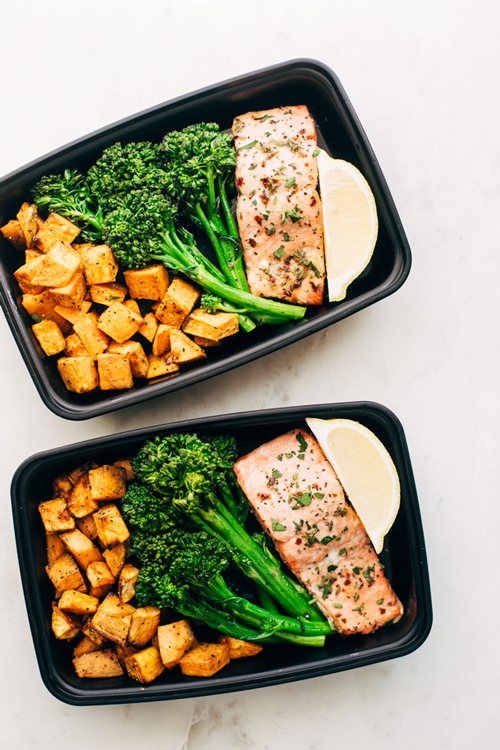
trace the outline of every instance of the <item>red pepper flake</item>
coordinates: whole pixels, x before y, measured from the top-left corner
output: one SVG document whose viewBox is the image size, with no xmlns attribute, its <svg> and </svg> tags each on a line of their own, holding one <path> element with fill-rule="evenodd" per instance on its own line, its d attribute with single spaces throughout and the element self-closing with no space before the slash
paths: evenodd
<svg viewBox="0 0 500 750">
<path fill-rule="evenodd" d="M 301 538 L 297 538 L 295 544 L 298 545 L 302 544 L 302 540 Z"/>
<path fill-rule="evenodd" d="M 256 222 L 260 225 L 262 225 L 263 218 L 261 218 L 263 217 L 258 215 L 254 217 Z"/>
<path fill-rule="evenodd" d="M 317 201 L 316 202 L 316 198 L 313 197 L 310 203 L 311 207 L 312 206 L 316 205 Z"/>
<path fill-rule="evenodd" d="M 237 180 L 237 182 L 238 186 L 242 186 L 244 182 L 244 179 L 241 177 L 240 176 Z"/>
<path fill-rule="evenodd" d="M 253 238 L 250 238 L 248 241 L 251 247 L 255 247 L 257 243 L 256 242 Z"/>
<path fill-rule="evenodd" d="M 269 200 L 268 196 L 264 193 L 260 196 L 262 202 L 263 202 L 266 206 L 269 201 Z"/>
</svg>

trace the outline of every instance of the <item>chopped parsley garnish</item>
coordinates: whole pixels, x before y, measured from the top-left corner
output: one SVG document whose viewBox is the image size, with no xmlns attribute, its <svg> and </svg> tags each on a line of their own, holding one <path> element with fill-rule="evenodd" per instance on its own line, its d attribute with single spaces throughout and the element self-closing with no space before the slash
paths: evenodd
<svg viewBox="0 0 500 750">
<path fill-rule="evenodd" d="M 314 496 L 319 499 L 323 499 L 324 497 L 324 493 L 316 492 L 315 491 Z"/>
<path fill-rule="evenodd" d="M 347 553 L 347 552 L 346 548 L 342 548 L 338 553 L 339 556 L 346 555 Z"/>
<path fill-rule="evenodd" d="M 294 175 L 293 177 L 289 178 L 285 184 L 285 188 L 289 188 L 297 186 L 296 185 L 296 180 Z"/>
<path fill-rule="evenodd" d="M 303 460 L 305 459 L 305 455 L 302 453 L 300 454 L 298 454 L 297 457 L 298 459 Z"/>
<path fill-rule="evenodd" d="M 379 605 L 382 605 L 384 603 L 384 599 L 382 597 L 381 599 L 379 599 L 375 602 Z"/>
<path fill-rule="evenodd" d="M 271 523 L 273 532 L 274 531 L 285 531 L 287 527 L 283 525 L 273 518 L 271 518 Z"/>
<path fill-rule="evenodd" d="M 252 203 L 255 207 L 257 205 L 257 201 L 255 198 L 252 202 Z"/>
<path fill-rule="evenodd" d="M 251 142 L 239 147 L 237 150 L 242 150 L 251 148 L 259 143 L 259 141 L 255 140 Z"/>
<path fill-rule="evenodd" d="M 248 167 L 249 172 L 250 171 L 255 170 L 257 166 L 256 164 L 253 164 Z"/>
<path fill-rule="evenodd" d="M 261 119 L 261 122 L 265 122 L 268 118 L 269 120 L 270 115 L 269 114 L 265 114 Z"/>
<path fill-rule="evenodd" d="M 32 320 L 36 323 L 38 323 L 42 322 L 42 320 L 38 315 L 34 314 L 31 315 Z"/>
<path fill-rule="evenodd" d="M 321 149 L 317 148 L 313 151 L 312 156 L 314 158 L 318 156 L 320 152 L 320 150 Z"/>
<path fill-rule="evenodd" d="M 285 255 L 284 246 L 282 245 L 277 249 L 275 250 L 273 254 L 276 259 L 279 259 Z"/>
<path fill-rule="evenodd" d="M 283 454 L 278 455 L 276 456 L 277 460 L 282 461 L 283 459 Z"/>
<path fill-rule="evenodd" d="M 335 608 L 343 608 L 343 607 L 342 603 L 332 603 L 332 606 Z"/>
<path fill-rule="evenodd" d="M 275 234 L 276 230 L 274 223 L 272 223 L 267 227 L 265 227 L 265 230 L 268 236 Z"/>
<path fill-rule="evenodd" d="M 297 441 L 298 440 L 301 453 L 306 451 L 307 449 L 308 444 L 301 432 L 298 432 L 296 436 Z"/>
<path fill-rule="evenodd" d="M 272 472 L 272 477 L 275 478 L 280 478 L 282 477 L 282 473 L 280 473 L 277 469 L 273 469 Z"/>
<path fill-rule="evenodd" d="M 354 602 L 357 602 L 359 599 L 359 595 L 360 597 L 359 593 L 356 593 L 353 598 L 354 598 Z"/>
<path fill-rule="evenodd" d="M 337 566 L 333 564 L 332 564 L 328 566 L 327 570 L 330 572 L 334 571 L 339 567 Z"/>
<path fill-rule="evenodd" d="M 312 501 L 311 494 L 299 492 L 292 495 L 290 495 L 288 501 L 297 503 L 299 505 L 293 506 L 292 510 L 297 508 L 310 505 Z"/>
<path fill-rule="evenodd" d="M 291 241 L 290 240 L 290 238 L 288 234 L 289 233 L 283 232 L 283 238 L 285 242 Z"/>
</svg>

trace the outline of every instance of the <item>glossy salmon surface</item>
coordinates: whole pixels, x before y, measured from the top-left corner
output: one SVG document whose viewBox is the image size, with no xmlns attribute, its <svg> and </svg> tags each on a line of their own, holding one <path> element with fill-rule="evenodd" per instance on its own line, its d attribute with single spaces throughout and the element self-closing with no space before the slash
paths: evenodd
<svg viewBox="0 0 500 750">
<path fill-rule="evenodd" d="M 250 290 L 254 295 L 276 298 L 298 304 L 317 305 L 322 304 L 325 275 L 322 210 L 320 197 L 317 191 L 318 175 L 315 153 L 317 142 L 314 122 L 306 106 L 292 106 L 247 113 L 233 120 L 233 132 L 237 154 L 236 183 L 239 194 L 237 206 L 237 217 Z"/>
<path fill-rule="evenodd" d="M 273 540 L 278 553 L 294 574 L 314 596 L 335 630 L 345 634 L 368 633 L 390 622 L 400 620 L 404 608 L 389 583 L 362 523 L 345 496 L 335 472 L 312 435 L 303 430 L 293 430 L 259 447 L 236 462 L 235 469 L 238 480 L 262 526 Z"/>
</svg>

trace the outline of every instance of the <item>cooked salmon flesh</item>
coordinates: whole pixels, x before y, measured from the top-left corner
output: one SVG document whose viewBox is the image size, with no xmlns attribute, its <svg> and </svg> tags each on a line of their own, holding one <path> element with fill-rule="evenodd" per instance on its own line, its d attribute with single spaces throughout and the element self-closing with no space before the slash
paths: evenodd
<svg viewBox="0 0 500 750">
<path fill-rule="evenodd" d="M 313 594 L 335 630 L 345 634 L 368 633 L 392 621 L 397 622 L 403 614 L 403 607 L 388 581 L 363 525 L 346 498 L 335 472 L 312 435 L 297 428 L 267 443 L 236 461 L 235 470 L 239 482 L 263 528 L 271 537 L 280 556 L 309 592 Z"/>
<path fill-rule="evenodd" d="M 317 191 L 318 175 L 315 152 L 317 142 L 314 122 L 306 106 L 292 106 L 247 113 L 233 120 L 233 131 L 237 153 L 236 182 L 238 191 L 237 216 L 250 290 L 256 296 L 277 298 L 298 304 L 317 305 L 322 304 L 325 273 L 321 200 Z"/>
</svg>

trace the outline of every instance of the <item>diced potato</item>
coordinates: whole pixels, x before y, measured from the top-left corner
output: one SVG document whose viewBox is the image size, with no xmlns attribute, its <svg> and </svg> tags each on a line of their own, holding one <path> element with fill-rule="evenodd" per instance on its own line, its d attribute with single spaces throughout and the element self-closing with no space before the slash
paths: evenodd
<svg viewBox="0 0 500 750">
<path fill-rule="evenodd" d="M 127 548 L 125 544 L 121 543 L 111 548 L 103 550 L 103 556 L 111 571 L 115 578 L 118 578 L 125 564 Z"/>
<path fill-rule="evenodd" d="M 80 518 L 76 518 L 76 523 L 81 532 L 91 540 L 97 539 L 97 531 L 93 517 L 94 515 L 90 514 Z"/>
<path fill-rule="evenodd" d="M 89 356 L 88 352 L 86 348 L 80 338 L 75 332 L 65 338 L 65 348 L 64 350 L 65 356 L 70 357 Z"/>
<path fill-rule="evenodd" d="M 108 594 L 98 608 L 98 609 L 91 621 L 91 626 L 97 633 L 111 641 L 120 645 L 125 646 L 130 628 L 134 607 L 128 604 L 121 602 L 117 595 L 113 594 Z"/>
<path fill-rule="evenodd" d="M 170 350 L 170 333 L 173 327 L 162 323 L 158 327 L 155 337 L 152 343 L 152 353 L 157 356 L 161 355 L 165 353 Z"/>
<path fill-rule="evenodd" d="M 70 554 L 75 558 L 80 567 L 86 570 L 90 564 L 99 561 L 104 561 L 99 550 L 87 536 L 83 532 L 78 529 L 74 530 L 60 533 L 60 538 Z"/>
<path fill-rule="evenodd" d="M 95 501 L 104 501 L 121 499 L 126 493 L 126 473 L 123 468 L 112 465 L 103 465 L 89 471 L 89 477 L 91 496 Z M 105 506 L 111 508 L 117 506 Z"/>
<path fill-rule="evenodd" d="M 183 363 L 197 361 L 206 357 L 205 351 L 181 331 L 177 329 L 172 329 L 170 333 L 170 338 L 171 350 L 170 355 L 174 363 Z"/>
<path fill-rule="evenodd" d="M 256 643 L 237 639 L 229 636 L 222 636 L 219 640 L 220 643 L 225 643 L 228 647 L 230 660 L 256 655 L 262 651 L 262 646 Z"/>
<path fill-rule="evenodd" d="M 160 610 L 155 607 L 145 606 L 136 609 L 132 617 L 131 626 L 129 631 L 128 640 L 129 644 L 139 648 L 143 647 L 155 636 L 160 620 Z"/>
<path fill-rule="evenodd" d="M 81 627 L 81 623 L 77 618 L 66 612 L 60 610 L 57 606 L 53 606 L 51 626 L 54 634 L 57 639 L 65 640 L 69 640 L 75 637 L 80 633 Z"/>
<path fill-rule="evenodd" d="M 47 565 L 45 569 L 49 578 L 56 589 L 61 594 L 67 590 L 76 590 L 86 592 L 86 586 L 84 580 L 76 562 L 72 556 L 68 553 L 64 553 L 53 562 Z"/>
<path fill-rule="evenodd" d="M 89 312 L 92 302 L 88 300 L 82 300 L 82 301 L 79 307 L 72 307 L 64 305 L 56 305 L 53 311 L 66 320 L 72 325 L 73 325 L 84 315 Z M 96 318 L 95 317 L 97 323 L 97 316 Z"/>
<path fill-rule="evenodd" d="M 66 343 L 60 328 L 53 320 L 43 320 L 39 323 L 35 323 L 32 327 L 32 330 L 44 353 L 48 356 L 52 356 L 60 353 L 65 349 Z"/>
<path fill-rule="evenodd" d="M 90 594 L 95 597 L 101 597 L 108 593 L 115 580 L 115 579 L 106 563 L 103 561 L 97 561 L 89 564 L 86 570 L 86 574 L 90 584 Z"/>
<path fill-rule="evenodd" d="M 158 639 L 158 646 L 162 661 L 165 667 L 170 669 L 176 665 L 184 655 L 195 644 L 195 637 L 190 625 L 187 620 L 181 620 L 176 622 L 165 625 L 159 626 L 157 631 Z"/>
<path fill-rule="evenodd" d="M 97 387 L 99 383 L 97 370 L 94 361 L 91 356 L 83 357 L 63 357 L 58 360 L 57 367 L 66 388 L 72 392 L 81 393 L 92 391 Z"/>
<path fill-rule="evenodd" d="M 129 290 L 130 296 L 134 299 L 161 300 L 167 292 L 169 281 L 168 272 L 163 264 L 153 264 L 141 269 L 131 270 L 125 270 L 124 275 L 125 281 Z"/>
<path fill-rule="evenodd" d="M 33 270 L 29 269 L 27 273 L 32 284 L 38 284 L 49 287 L 65 287 L 71 280 L 73 276 L 80 267 L 81 261 L 79 254 L 72 248 L 70 244 L 58 240 L 41 259 L 36 259 L 29 265 L 36 264 Z"/>
<path fill-rule="evenodd" d="M 75 521 L 68 511 L 66 500 L 63 498 L 57 498 L 52 500 L 40 503 L 38 507 L 45 530 L 48 534 L 71 530 L 75 528 Z"/>
<path fill-rule="evenodd" d="M 58 534 L 56 533 L 50 533 L 46 535 L 47 551 L 47 560 L 50 565 L 53 562 L 59 557 L 66 552 L 66 549 Z"/>
<path fill-rule="evenodd" d="M 82 638 L 75 647 L 73 651 L 73 657 L 77 657 L 88 653 L 92 653 L 101 650 L 102 646 L 97 644 L 89 638 L 87 636 L 83 636 Z"/>
<path fill-rule="evenodd" d="M 34 240 L 34 246 L 45 253 L 49 250 L 57 240 L 61 240 L 67 243 L 71 244 L 81 231 L 77 226 L 67 219 L 56 213 L 51 213 L 45 221 L 43 225 L 39 230 Z"/>
<path fill-rule="evenodd" d="M 183 329 L 185 333 L 199 336 L 217 341 L 237 333 L 239 329 L 239 319 L 238 314 L 223 312 L 210 313 L 202 309 L 195 309 L 189 316 L 183 324 Z"/>
<path fill-rule="evenodd" d="M 130 656 L 125 661 L 125 666 L 128 674 L 131 678 L 136 680 L 143 684 L 149 683 L 155 679 L 163 672 L 165 668 L 161 660 L 158 648 L 151 646 Z"/>
<path fill-rule="evenodd" d="M 43 255 L 19 267 L 14 273 L 14 275 L 19 285 L 19 287 L 22 293 L 39 294 L 43 291 L 44 287 L 38 284 L 33 284 L 30 279 L 30 272 L 41 262 Z"/>
<path fill-rule="evenodd" d="M 146 377 L 148 369 L 148 360 L 143 348 L 139 342 L 131 340 L 120 344 L 114 341 L 110 345 L 108 351 L 109 354 L 119 354 L 128 356 L 130 363 L 131 372 L 133 377 L 142 378 Z"/>
<path fill-rule="evenodd" d="M 110 504 L 102 507 L 94 514 L 94 518 L 99 539 L 103 547 L 113 547 L 125 541 L 130 537 L 130 533 L 116 505 Z"/>
<path fill-rule="evenodd" d="M 50 291 L 57 305 L 65 307 L 74 308 L 80 311 L 87 291 L 87 287 L 83 273 L 77 271 L 66 285 L 58 287 L 51 287 Z"/>
<path fill-rule="evenodd" d="M 63 611 L 79 615 L 83 615 L 94 614 L 97 610 L 99 599 L 95 596 L 89 595 L 78 591 L 70 590 L 65 590 L 58 602 L 59 609 Z"/>
<path fill-rule="evenodd" d="M 67 498 L 71 491 L 73 486 L 68 476 L 64 475 L 57 478 L 52 482 L 53 488 L 53 498 L 62 497 Z"/>
<path fill-rule="evenodd" d="M 136 473 L 132 467 L 131 459 L 121 459 L 114 462 L 114 465 L 125 470 L 126 481 L 128 482 L 134 480 L 136 476 Z"/>
<path fill-rule="evenodd" d="M 85 678 L 107 678 L 121 676 L 124 672 L 113 649 L 105 649 L 90 653 L 86 653 L 76 657 L 72 660 L 78 677 Z"/>
<path fill-rule="evenodd" d="M 83 263 L 83 268 L 86 279 L 88 285 L 109 283 L 115 281 L 119 268 L 111 248 L 106 245 L 100 245 L 98 246 L 87 246 L 81 249 L 81 256 Z"/>
<path fill-rule="evenodd" d="M 98 355 L 105 352 L 109 344 L 109 337 L 98 326 L 98 317 L 96 312 L 92 311 L 79 317 L 77 321 L 73 324 L 74 330 L 82 341 L 90 356 L 96 359 Z"/>
<path fill-rule="evenodd" d="M 213 644 L 211 643 L 201 643 L 189 651 L 181 658 L 179 663 L 183 674 L 191 676 L 210 677 L 219 671 L 229 663 L 229 649 L 226 643 Z"/>
<path fill-rule="evenodd" d="M 130 360 L 127 354 L 123 354 L 106 352 L 102 354 L 97 354 L 97 363 L 100 387 L 102 391 L 111 390 L 118 390 L 129 389 L 133 387 L 133 375 Z"/>
<path fill-rule="evenodd" d="M 123 343 L 132 337 L 139 330 L 139 324 L 143 318 L 138 319 L 136 314 L 121 302 L 113 302 L 100 316 L 98 322 L 99 328 L 118 343 Z"/>
<path fill-rule="evenodd" d="M 68 500 L 68 510 L 71 515 L 76 518 L 82 518 L 87 517 L 98 509 L 98 502 L 92 498 L 88 470 L 79 477 L 70 494 Z"/>
<path fill-rule="evenodd" d="M 18 220 L 10 220 L 7 224 L 0 228 L 0 231 L 7 240 L 18 250 L 26 250 L 26 238 L 20 223 Z"/>
<path fill-rule="evenodd" d="M 139 573 L 139 569 L 128 562 L 122 569 L 118 583 L 118 594 L 121 601 L 128 602 L 134 597 L 136 584 Z"/>
<path fill-rule="evenodd" d="M 115 301 L 123 302 L 127 293 L 127 289 L 124 285 L 114 282 L 106 284 L 93 284 L 90 288 L 90 294 L 93 302 L 107 306 L 111 305 Z"/>
<path fill-rule="evenodd" d="M 158 320 L 153 312 L 148 312 L 143 318 L 143 322 L 139 324 L 139 333 L 151 342 L 154 340 L 158 326 Z"/>
<path fill-rule="evenodd" d="M 193 286 L 187 282 L 179 278 L 175 278 L 170 285 L 160 304 L 156 310 L 156 317 L 163 323 L 179 328 L 191 311 L 200 295 L 200 292 Z"/>
<path fill-rule="evenodd" d="M 22 205 L 20 210 L 16 217 L 19 222 L 25 237 L 26 245 L 27 248 L 31 248 L 33 244 L 33 240 L 38 231 L 37 216 L 37 209 L 34 204 L 30 205 L 26 201 Z"/>
<path fill-rule="evenodd" d="M 151 379 L 165 375 L 172 375 L 179 372 L 180 368 L 176 363 L 172 361 L 170 354 L 166 354 L 157 356 L 152 354 L 148 355 L 148 367 L 147 378 Z"/>
</svg>

